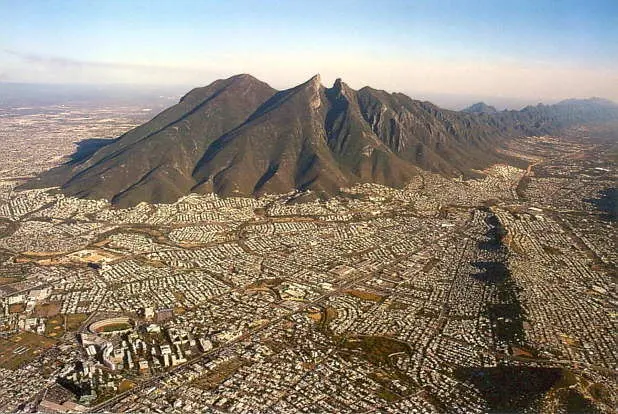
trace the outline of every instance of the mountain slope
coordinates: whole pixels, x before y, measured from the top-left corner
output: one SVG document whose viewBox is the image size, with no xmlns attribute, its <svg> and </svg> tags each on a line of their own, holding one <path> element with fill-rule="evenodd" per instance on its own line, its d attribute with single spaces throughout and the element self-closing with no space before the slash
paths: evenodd
<svg viewBox="0 0 618 414">
<path fill-rule="evenodd" d="M 213 191 L 223 195 L 287 191 L 294 188 L 303 188 L 312 183 L 319 189 L 330 190 L 347 180 L 337 168 L 325 144 L 322 127 L 324 120 L 324 88 L 320 85 L 318 76 L 294 88 L 277 93 L 261 106 L 239 127 L 217 139 L 206 151 L 196 166 L 193 176 L 198 184 L 193 190 L 200 191 Z M 324 173 L 323 180 L 314 181 Z"/>
<path fill-rule="evenodd" d="M 130 131 L 109 145 L 102 148 L 81 162 L 66 164 L 42 176 L 35 185 L 42 186 L 59 185 L 65 193 L 81 197 L 96 198 L 106 198 L 119 205 L 131 205 L 141 201 L 171 202 L 188 193 L 195 183 L 191 176 L 195 164 L 203 152 L 213 141 L 245 120 L 260 105 L 277 92 L 266 84 L 248 75 L 239 75 L 228 79 L 217 81 L 206 87 L 194 89 L 182 98 L 179 103 L 164 111 L 148 122 Z"/>
</svg>

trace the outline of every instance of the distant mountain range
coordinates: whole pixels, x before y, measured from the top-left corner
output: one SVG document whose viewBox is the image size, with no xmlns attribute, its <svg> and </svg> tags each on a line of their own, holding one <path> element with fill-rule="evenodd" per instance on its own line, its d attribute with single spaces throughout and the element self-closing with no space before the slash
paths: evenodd
<svg viewBox="0 0 618 414">
<path fill-rule="evenodd" d="M 323 86 L 318 75 L 291 89 L 279 91 L 249 75 L 243 74 L 216 81 L 205 87 L 192 90 L 175 105 L 167 109 L 151 120 L 103 146 L 46 173 L 24 187 L 60 186 L 65 194 L 90 198 L 105 198 L 120 206 L 130 206 L 141 202 L 171 202 L 191 192 L 213 192 L 226 196 L 287 192 L 296 189 L 334 194 L 341 188 L 362 182 L 372 182 L 395 187 L 404 186 L 420 169 L 433 171 L 449 176 L 475 176 L 477 170 L 498 162 L 515 162 L 494 150 L 501 140 L 515 135 L 551 133 L 574 124 L 618 120 L 618 105 L 601 99 L 563 101 L 559 104 L 527 107 L 520 111 L 496 111 L 493 107 L 480 103 L 459 112 L 442 109 L 428 102 L 421 102 L 399 93 L 389 93 L 368 87 L 355 91 L 339 79 L 329 89 Z"/>
<path fill-rule="evenodd" d="M 488 105 L 483 102 L 478 102 L 462 110 L 462 112 L 477 114 L 495 114 L 498 112 L 496 108 L 492 106 Z"/>
<path fill-rule="evenodd" d="M 611 101 L 600 98 L 591 98 L 587 99 L 568 99 L 553 105 L 539 104 L 535 106 L 527 106 L 521 110 L 506 110 L 499 112 L 493 107 L 481 102 L 472 105 L 462 110 L 462 112 L 480 115 L 485 115 L 480 119 L 484 119 L 489 123 L 497 127 L 503 135 L 535 135 L 556 133 L 564 129 L 575 125 L 604 123 L 618 120 L 618 105 Z"/>
</svg>

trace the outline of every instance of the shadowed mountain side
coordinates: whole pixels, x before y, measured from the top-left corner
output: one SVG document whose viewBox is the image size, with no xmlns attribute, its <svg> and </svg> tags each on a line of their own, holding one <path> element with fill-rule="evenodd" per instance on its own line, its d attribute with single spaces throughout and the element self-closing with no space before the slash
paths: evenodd
<svg viewBox="0 0 618 414">
<path fill-rule="evenodd" d="M 77 146 L 74 153 L 70 155 L 65 163 L 58 167 L 51 169 L 38 177 L 34 180 L 27 183 L 22 186 L 23 188 L 40 187 L 42 188 L 60 186 L 65 181 L 66 172 L 75 166 L 86 160 L 97 151 L 105 146 L 110 145 L 119 139 L 99 138 L 90 138 L 75 143 Z"/>
<path fill-rule="evenodd" d="M 117 141 L 117 139 L 101 138 L 92 138 L 88 139 L 85 139 L 76 143 L 77 147 L 74 153 L 70 155 L 68 163 L 73 165 L 77 164 L 91 156 L 98 150 L 105 146 L 112 144 Z"/>
<path fill-rule="evenodd" d="M 567 102 L 549 107 L 527 108 L 517 113 L 506 111 L 491 115 L 448 111 L 427 102 L 416 101 L 400 93 L 392 94 L 367 87 L 355 92 L 338 78 L 332 88 L 325 88 L 317 75 L 301 85 L 280 92 L 249 75 L 237 75 L 191 91 L 176 104 L 149 121 L 100 148 L 84 151 L 75 160 L 45 173 L 21 188 L 58 186 L 68 195 L 90 198 L 105 198 L 120 206 L 130 206 L 142 202 L 171 202 L 191 192 L 214 192 L 221 195 L 254 195 L 310 189 L 320 193 L 336 193 L 340 188 L 362 182 L 371 182 L 402 188 L 421 168 L 452 176 L 476 176 L 476 171 L 496 163 L 513 161 L 493 150 L 502 138 L 535 130 L 538 119 L 543 129 L 555 121 L 559 126 L 590 117 L 596 121 L 612 115 L 615 105 L 607 102 Z"/>
</svg>

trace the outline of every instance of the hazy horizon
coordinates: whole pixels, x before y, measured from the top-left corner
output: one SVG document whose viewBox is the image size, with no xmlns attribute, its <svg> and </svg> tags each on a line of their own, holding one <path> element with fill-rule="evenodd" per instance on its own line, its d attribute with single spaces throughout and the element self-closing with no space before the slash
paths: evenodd
<svg viewBox="0 0 618 414">
<path fill-rule="evenodd" d="M 0 82 L 24 83 L 119 84 L 175 86 L 179 85 L 198 86 L 239 73 L 249 73 L 279 89 L 291 87 L 319 72 L 326 86 L 340 76 L 354 89 L 367 85 L 384 90 L 401 92 L 454 109 L 479 101 L 500 107 L 517 108 L 527 104 L 550 103 L 569 98 L 596 96 L 618 101 L 618 4 L 614 1 L 520 1 L 516 2 L 470 1 L 421 1 L 412 3 L 392 0 L 377 4 L 367 1 L 304 2 L 202 1 L 78 1 L 24 2 L 0 0 L 0 12 L 6 18 L 0 30 Z"/>
<path fill-rule="evenodd" d="M 52 101 L 56 104 L 88 98 L 105 99 L 109 101 L 130 99 L 135 100 L 157 96 L 159 104 L 165 98 L 172 104 L 174 99 L 178 99 L 188 92 L 193 88 L 204 86 L 217 79 L 212 79 L 208 81 L 193 85 L 165 85 L 118 83 L 97 84 L 89 83 L 46 83 L 24 82 L 0 82 L 0 99 L 0 106 L 8 101 L 19 102 L 34 98 L 39 98 L 48 103 Z M 536 105 L 540 103 L 550 105 L 558 102 L 562 99 L 546 100 L 522 99 L 494 96 L 484 96 L 431 92 L 427 93 L 411 91 L 389 90 L 388 92 L 404 93 L 413 99 L 431 102 L 443 108 L 457 111 L 479 102 L 483 102 L 494 107 L 499 110 L 519 110 L 530 105 Z M 572 96 L 578 99 L 593 98 L 593 96 Z M 303 78 L 294 85 L 288 85 L 291 87 L 308 80 Z M 323 86 L 329 87 L 333 84 L 322 81 Z M 376 87 L 374 85 L 362 85 L 358 88 L 365 86 Z M 234 76 L 234 73 L 224 77 Z M 268 83 L 266 79 L 259 79 Z M 33 95 L 36 91 L 37 95 Z"/>
</svg>

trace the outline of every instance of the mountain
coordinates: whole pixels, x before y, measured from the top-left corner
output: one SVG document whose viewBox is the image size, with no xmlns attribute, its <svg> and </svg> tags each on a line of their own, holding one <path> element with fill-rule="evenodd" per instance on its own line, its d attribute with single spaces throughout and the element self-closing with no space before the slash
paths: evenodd
<svg viewBox="0 0 618 414">
<path fill-rule="evenodd" d="M 288 192 L 295 189 L 334 194 L 341 188 L 363 182 L 372 182 L 395 187 L 404 186 L 421 169 L 434 171 L 449 176 L 475 176 L 478 170 L 495 163 L 508 161 L 494 149 L 502 138 L 563 119 L 567 121 L 594 114 L 582 102 L 567 102 L 549 107 L 533 107 L 518 111 L 470 113 L 444 110 L 428 102 L 417 101 L 399 93 L 389 93 L 368 87 L 354 91 L 339 78 L 330 89 L 323 86 L 318 75 L 293 88 L 278 91 L 249 75 L 244 74 L 216 81 L 205 87 L 192 90 L 175 105 L 167 109 L 148 122 L 97 148 L 90 147 L 68 162 L 27 183 L 24 188 L 58 186 L 65 194 L 88 198 L 104 198 L 119 206 L 130 206 L 142 202 L 171 202 L 191 192 L 213 192 L 225 196 Z M 608 115 L 599 110 L 597 119 Z"/>
<path fill-rule="evenodd" d="M 495 114 L 498 112 L 496 108 L 492 106 L 488 105 L 483 102 L 478 102 L 462 110 L 462 112 L 468 113 L 481 114 Z"/>
<path fill-rule="evenodd" d="M 542 135 L 559 133 L 572 126 L 611 123 L 618 121 L 618 105 L 611 101 L 599 98 L 590 98 L 588 99 L 568 99 L 552 105 L 539 104 L 535 106 L 527 106 L 521 110 L 507 110 L 492 114 L 478 114 L 507 135 Z"/>
<path fill-rule="evenodd" d="M 148 122 L 132 130 L 83 159 L 65 164 L 42 175 L 37 181 L 38 186 L 60 186 L 66 194 L 89 198 L 105 198 L 116 204 L 124 206 L 136 204 L 140 201 L 171 202 L 190 192 L 195 183 L 192 177 L 193 169 L 209 145 L 225 133 L 243 122 L 262 104 L 276 92 L 273 88 L 247 75 L 240 75 L 228 79 L 216 81 L 205 87 L 192 90 L 182 98 L 179 103 L 167 109 Z"/>
</svg>

